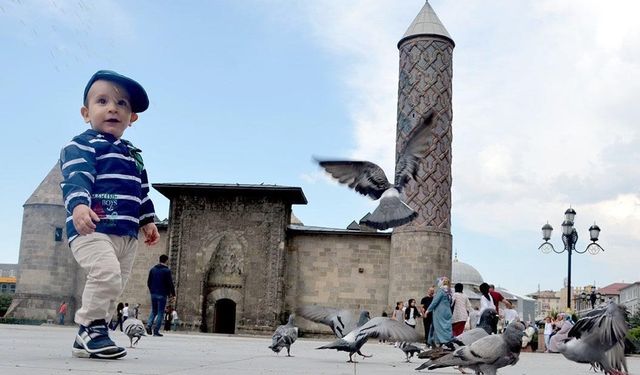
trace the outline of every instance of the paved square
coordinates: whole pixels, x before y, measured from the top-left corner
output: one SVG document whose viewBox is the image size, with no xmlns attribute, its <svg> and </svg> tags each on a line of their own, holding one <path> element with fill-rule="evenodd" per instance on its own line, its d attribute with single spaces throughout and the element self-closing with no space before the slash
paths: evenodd
<svg viewBox="0 0 640 375">
<path fill-rule="evenodd" d="M 331 350 L 314 350 L 329 340 L 300 339 L 292 346 L 292 358 L 272 353 L 267 347 L 270 343 L 270 338 L 262 337 L 169 333 L 162 337 L 143 337 L 137 347 L 129 350 L 128 355 L 119 361 L 71 358 L 71 346 L 77 330 L 72 327 L 0 325 L 0 374 L 15 375 L 94 374 L 129 374 L 133 375 L 160 374 L 184 375 L 243 374 L 328 374 L 337 375 L 372 374 L 460 374 L 456 370 L 450 369 L 418 372 L 414 370 L 422 361 L 414 359 L 412 363 L 403 362 L 404 354 L 393 346 L 372 340 L 363 347 L 363 352 L 374 356 L 355 365 L 346 363 L 348 354 Z M 548 375 L 552 374 L 573 375 L 586 375 L 593 374 L 588 365 L 574 364 L 558 354 L 522 353 L 520 361 L 516 366 L 503 369 L 498 373 L 508 375 Z M 629 357 L 628 361 L 630 374 L 640 374 L 640 357 Z M 129 339 L 119 331 L 111 335 L 119 345 L 128 345 Z"/>
</svg>

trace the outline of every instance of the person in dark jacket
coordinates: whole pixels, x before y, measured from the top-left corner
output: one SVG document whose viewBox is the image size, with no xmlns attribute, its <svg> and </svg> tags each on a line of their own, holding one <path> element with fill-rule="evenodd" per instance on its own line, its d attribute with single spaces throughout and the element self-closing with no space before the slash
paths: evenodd
<svg viewBox="0 0 640 375">
<path fill-rule="evenodd" d="M 166 264 L 168 260 L 168 256 L 163 254 L 159 258 L 159 264 L 155 265 L 149 272 L 147 284 L 151 295 L 151 304 L 152 310 L 148 320 L 146 329 L 148 334 L 153 334 L 153 336 L 163 336 L 159 331 L 163 323 L 164 313 L 167 301 L 167 297 L 175 297 L 175 290 L 172 278 L 172 272 Z"/>
</svg>

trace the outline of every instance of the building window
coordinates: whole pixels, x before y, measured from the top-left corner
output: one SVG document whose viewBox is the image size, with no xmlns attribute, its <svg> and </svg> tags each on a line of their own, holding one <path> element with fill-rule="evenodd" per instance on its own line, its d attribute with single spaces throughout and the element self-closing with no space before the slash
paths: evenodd
<svg viewBox="0 0 640 375">
<path fill-rule="evenodd" d="M 54 238 L 57 243 L 58 242 L 62 241 L 62 228 L 57 227 L 56 229 L 55 227 Z"/>
<path fill-rule="evenodd" d="M 15 276 L 15 271 L 16 270 L 12 269 L 10 270 L 9 271 L 9 276 L 11 277 L 15 277 L 16 275 Z"/>
</svg>

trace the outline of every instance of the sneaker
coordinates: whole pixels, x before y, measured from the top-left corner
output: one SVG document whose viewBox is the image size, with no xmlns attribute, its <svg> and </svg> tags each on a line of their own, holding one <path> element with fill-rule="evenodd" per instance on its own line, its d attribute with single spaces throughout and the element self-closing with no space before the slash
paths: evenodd
<svg viewBox="0 0 640 375">
<path fill-rule="evenodd" d="M 153 335 L 154 336 L 163 337 L 164 335 L 158 332 L 154 332 Z"/>
<path fill-rule="evenodd" d="M 152 335 L 152 331 L 151 327 L 146 326 L 148 327 L 146 327 L 146 332 L 148 335 Z"/>
<path fill-rule="evenodd" d="M 108 328 L 104 320 L 94 321 L 90 326 L 80 326 L 79 330 L 73 345 L 72 356 L 83 358 L 94 358 L 115 359 L 120 358 L 126 355 L 126 348 L 118 347 L 109 337 L 108 332 Z"/>
</svg>

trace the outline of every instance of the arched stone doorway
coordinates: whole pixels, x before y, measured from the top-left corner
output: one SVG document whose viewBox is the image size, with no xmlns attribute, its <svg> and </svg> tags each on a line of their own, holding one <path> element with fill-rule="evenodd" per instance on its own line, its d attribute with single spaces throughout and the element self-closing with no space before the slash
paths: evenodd
<svg viewBox="0 0 640 375">
<path fill-rule="evenodd" d="M 240 290 L 227 288 L 218 288 L 206 295 L 201 328 L 203 332 L 216 333 L 235 333 L 238 322 L 241 320 L 243 309 L 243 296 Z"/>
<path fill-rule="evenodd" d="M 230 299 L 224 298 L 216 301 L 215 304 L 213 318 L 213 324 L 212 324 L 214 333 L 222 333 L 233 334 L 235 333 L 236 311 L 236 303 Z"/>
</svg>

